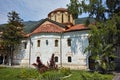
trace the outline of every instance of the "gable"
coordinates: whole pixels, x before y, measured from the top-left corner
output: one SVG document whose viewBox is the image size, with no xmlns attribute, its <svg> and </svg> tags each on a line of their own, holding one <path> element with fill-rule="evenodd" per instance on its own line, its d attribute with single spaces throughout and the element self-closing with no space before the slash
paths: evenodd
<svg viewBox="0 0 120 80">
<path fill-rule="evenodd" d="M 33 31 L 31 34 L 41 33 L 46 32 L 47 33 L 51 32 L 55 33 L 53 32 L 58 33 L 63 32 L 65 29 L 58 25 L 50 21 L 46 21 L 48 20 L 45 21 L 41 24 L 34 30 Z"/>
</svg>

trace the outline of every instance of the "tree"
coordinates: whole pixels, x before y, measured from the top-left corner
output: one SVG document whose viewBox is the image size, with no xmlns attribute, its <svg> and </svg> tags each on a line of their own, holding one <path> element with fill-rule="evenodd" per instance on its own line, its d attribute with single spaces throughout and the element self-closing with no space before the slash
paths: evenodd
<svg viewBox="0 0 120 80">
<path fill-rule="evenodd" d="M 95 25 L 97 26 L 94 26 L 98 29 L 95 29 L 91 28 L 91 32 L 90 35 L 92 35 L 90 41 L 90 43 L 88 47 L 91 55 L 96 57 L 95 60 L 96 62 L 99 59 L 101 62 L 99 64 L 101 68 L 107 71 L 108 70 L 114 69 L 113 68 L 109 66 L 113 65 L 113 61 L 111 64 L 110 59 L 115 57 L 115 49 L 113 49 L 117 46 L 115 45 L 119 45 L 120 41 L 120 35 L 119 37 L 120 31 L 120 20 L 119 22 L 120 18 L 120 1 L 118 0 L 111 0 L 113 1 L 109 0 L 104 1 L 102 0 L 88 0 L 89 2 L 89 4 L 86 4 L 84 8 L 84 5 L 83 7 L 85 11 L 83 12 L 87 12 L 89 13 L 89 17 L 91 17 L 95 18 L 96 22 L 96 23 L 100 23 Z M 94 43 L 95 45 L 92 44 Z M 104 58 L 103 56 L 104 54 Z M 104 62 L 104 66 L 103 64 Z M 100 35 L 97 35 L 98 34 Z"/>
<path fill-rule="evenodd" d="M 116 57 L 114 53 L 115 49 L 114 45 L 115 41 L 112 37 L 111 40 L 111 42 L 109 42 L 109 38 L 110 40 L 109 36 L 111 31 L 112 35 L 116 35 L 117 34 L 117 30 L 114 20 L 109 20 L 104 23 L 101 23 L 99 22 L 94 25 L 89 25 L 91 28 L 89 41 L 89 45 L 86 49 L 86 51 L 90 52 L 89 54 L 91 55 L 93 60 L 95 60 L 95 62 L 96 64 L 94 65 L 98 67 L 95 67 L 95 70 L 99 71 L 99 70 L 103 72 L 106 72 L 110 70 L 114 70 L 115 66 L 113 59 Z"/>
<path fill-rule="evenodd" d="M 10 60 L 9 61 L 10 66 L 13 62 L 12 59 L 13 61 L 13 53 L 15 49 L 16 46 L 17 48 L 18 43 L 19 45 L 24 36 L 23 37 L 24 32 L 23 34 L 23 28 L 22 19 L 20 18 L 18 13 L 14 11 L 10 12 L 8 14 L 8 23 L 3 31 L 2 38 L 2 43 L 5 49 L 7 50 L 9 57 Z"/>
<path fill-rule="evenodd" d="M 84 13 L 88 13 L 90 18 L 91 17 L 94 18 L 96 21 L 95 25 L 89 25 L 87 26 L 92 26 L 91 28 L 89 41 L 90 41 L 88 48 L 85 50 L 91 52 L 88 54 L 92 55 L 92 56 L 97 63 L 98 61 L 98 65 L 103 69 L 103 71 L 111 70 L 113 68 L 109 66 L 111 66 L 115 63 L 112 62 L 111 64 L 110 60 L 115 57 L 114 51 L 115 53 L 114 47 L 115 49 L 116 45 L 120 44 L 120 34 L 119 36 L 120 32 L 120 0 L 84 0 L 79 3 L 78 2 L 79 6 L 77 6 L 77 10 L 81 10 L 83 14 Z"/>
<path fill-rule="evenodd" d="M 81 13 L 79 9 L 79 5 L 80 5 L 78 0 L 70 0 L 70 3 L 66 6 L 68 6 L 68 12 L 72 14 L 73 18 L 76 19 L 78 18 L 78 14 L 80 14 Z"/>
</svg>

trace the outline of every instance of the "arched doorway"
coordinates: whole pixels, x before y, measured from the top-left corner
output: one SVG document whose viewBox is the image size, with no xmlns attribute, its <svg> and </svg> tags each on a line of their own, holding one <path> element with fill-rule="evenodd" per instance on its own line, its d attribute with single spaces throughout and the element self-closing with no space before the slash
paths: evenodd
<svg viewBox="0 0 120 80">
<path fill-rule="evenodd" d="M 93 57 L 91 56 L 90 55 L 88 59 L 89 65 L 89 69 L 91 70 L 95 70 L 95 60 L 91 58 Z"/>
</svg>

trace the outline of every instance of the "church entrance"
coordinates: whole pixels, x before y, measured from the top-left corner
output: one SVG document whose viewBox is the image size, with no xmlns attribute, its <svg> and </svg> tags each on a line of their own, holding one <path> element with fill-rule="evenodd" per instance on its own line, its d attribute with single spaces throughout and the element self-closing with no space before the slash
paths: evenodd
<svg viewBox="0 0 120 80">
<path fill-rule="evenodd" d="M 115 63 L 115 67 L 116 65 L 115 69 L 116 71 L 120 71 L 120 46 L 119 44 L 116 48 L 116 53 L 115 54 L 116 58 L 114 59 Z"/>
<path fill-rule="evenodd" d="M 88 61 L 89 59 L 89 69 L 91 70 L 95 70 L 95 60 L 91 58 L 93 57 L 91 56 L 90 55 Z"/>
</svg>

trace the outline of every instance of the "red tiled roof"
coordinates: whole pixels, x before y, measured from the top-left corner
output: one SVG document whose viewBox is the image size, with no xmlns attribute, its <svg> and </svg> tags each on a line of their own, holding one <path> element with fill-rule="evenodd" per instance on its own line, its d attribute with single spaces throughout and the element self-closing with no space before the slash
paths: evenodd
<svg viewBox="0 0 120 80">
<path fill-rule="evenodd" d="M 24 37 L 26 38 L 30 36 L 31 34 L 30 32 L 28 35 L 27 33 Z"/>
<path fill-rule="evenodd" d="M 42 32 L 59 32 L 57 33 L 65 31 L 64 30 L 64 28 L 62 28 L 55 24 L 49 23 L 50 24 L 45 24 L 41 25 L 31 33 L 34 34 Z"/>
<path fill-rule="evenodd" d="M 58 8 L 54 10 L 49 13 L 48 16 L 52 13 L 59 11 L 63 12 L 67 12 L 68 10 L 65 8 Z"/>
<path fill-rule="evenodd" d="M 67 11 L 67 9 L 65 8 L 58 8 L 54 10 L 53 11 L 53 12 L 58 11 Z"/>
<path fill-rule="evenodd" d="M 85 30 L 90 28 L 87 27 L 83 24 L 78 24 L 76 25 L 75 25 L 66 30 L 65 32 L 72 31 L 81 30 Z"/>
<path fill-rule="evenodd" d="M 83 24 L 79 24 L 72 26 L 66 30 L 64 29 L 66 28 L 63 28 L 53 23 L 46 23 L 48 24 L 44 24 L 37 27 L 39 28 L 37 28 L 31 33 L 26 35 L 26 37 L 28 37 L 33 34 L 45 32 L 50 33 L 50 32 L 57 33 L 64 32 L 75 31 L 86 30 L 90 29 Z"/>
</svg>

